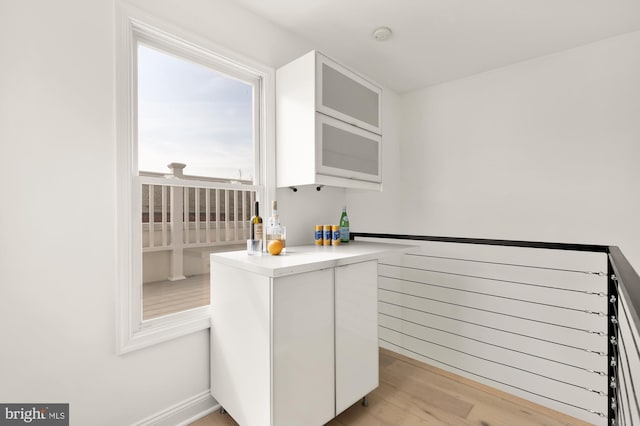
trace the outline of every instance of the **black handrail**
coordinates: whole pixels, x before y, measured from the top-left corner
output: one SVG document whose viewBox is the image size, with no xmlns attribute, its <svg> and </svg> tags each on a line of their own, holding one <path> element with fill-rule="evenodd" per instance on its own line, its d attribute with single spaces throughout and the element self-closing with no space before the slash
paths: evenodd
<svg viewBox="0 0 640 426">
<path fill-rule="evenodd" d="M 375 233 L 350 232 L 350 240 L 357 237 L 366 238 L 400 239 L 404 240 L 425 241 L 485 245 L 519 247 L 529 248 L 550 249 L 575 251 L 608 253 L 608 246 L 602 245 L 586 244 L 564 243 L 545 242 L 514 240 L 506 240 L 458 237 L 431 236 L 398 234 Z"/>
<path fill-rule="evenodd" d="M 615 388 L 620 385 L 618 375 L 619 364 L 618 339 L 619 339 L 617 321 L 621 312 L 617 312 L 619 304 L 619 293 L 623 294 L 627 308 L 627 313 L 631 320 L 630 325 L 635 326 L 636 330 L 640 330 L 640 277 L 631 265 L 618 246 L 586 244 L 561 243 L 515 240 L 433 236 L 400 234 L 351 232 L 350 239 L 363 238 L 391 239 L 413 241 L 421 241 L 513 247 L 606 253 L 608 257 L 608 289 L 610 299 L 608 317 L 613 319 L 609 323 L 608 335 L 609 343 L 609 355 L 615 357 L 610 364 L 608 376 L 609 382 L 614 384 L 608 392 L 611 399 L 610 409 L 608 415 L 613 424 L 619 424 L 615 421 L 624 415 L 618 400 L 619 391 Z M 640 409 L 636 400 L 636 408 L 640 416 Z"/>
<path fill-rule="evenodd" d="M 615 246 L 608 246 L 608 253 L 614 272 L 618 282 L 624 284 L 618 287 L 622 292 L 628 304 L 629 313 L 633 319 L 636 326 L 640 330 L 640 318 L 638 314 L 638 309 L 640 309 L 640 277 L 623 254 L 619 247 Z"/>
</svg>

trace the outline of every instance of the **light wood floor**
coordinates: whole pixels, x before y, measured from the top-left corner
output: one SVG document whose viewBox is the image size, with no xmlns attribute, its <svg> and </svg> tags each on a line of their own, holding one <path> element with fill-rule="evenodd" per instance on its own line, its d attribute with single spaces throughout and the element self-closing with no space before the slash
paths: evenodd
<svg viewBox="0 0 640 426">
<path fill-rule="evenodd" d="M 143 284 L 143 319 L 145 320 L 185 310 L 207 305 L 210 303 L 210 287 L 209 274 L 204 274 L 200 275 L 195 275 L 182 280 L 174 281 L 163 281 L 147 283 Z"/>
<path fill-rule="evenodd" d="M 364 407 L 358 402 L 330 422 L 326 426 L 416 426 L 420 425 L 483 426 L 534 426 L 589 425 L 587 423 L 459 376 L 414 360 L 384 349 L 380 349 L 380 383 L 378 388 L 369 395 L 369 407 Z M 193 426 L 235 426 L 239 425 L 227 414 L 222 415 L 217 411 L 191 424 Z"/>
</svg>

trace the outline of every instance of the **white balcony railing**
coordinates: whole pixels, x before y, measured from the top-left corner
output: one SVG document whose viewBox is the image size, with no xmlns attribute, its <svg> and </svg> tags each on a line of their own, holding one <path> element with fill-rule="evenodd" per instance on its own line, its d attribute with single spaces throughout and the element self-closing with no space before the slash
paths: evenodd
<svg viewBox="0 0 640 426">
<path fill-rule="evenodd" d="M 177 280 L 185 277 L 183 259 L 185 250 L 194 249 L 204 250 L 218 246 L 243 244 L 248 237 L 249 231 L 248 222 L 252 214 L 251 208 L 256 198 L 256 194 L 260 187 L 248 181 L 190 176 L 183 175 L 184 164 L 172 163 L 168 166 L 172 173 L 166 174 L 150 172 L 139 172 L 139 182 L 141 191 L 142 247 L 143 253 L 170 251 L 170 264 L 168 280 Z"/>
</svg>

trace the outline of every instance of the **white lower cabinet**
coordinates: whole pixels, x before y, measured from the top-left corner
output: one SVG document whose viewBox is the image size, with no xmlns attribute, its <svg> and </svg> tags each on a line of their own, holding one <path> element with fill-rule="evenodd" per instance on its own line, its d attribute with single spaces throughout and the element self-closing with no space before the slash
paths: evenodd
<svg viewBox="0 0 640 426">
<path fill-rule="evenodd" d="M 377 261 L 369 261 L 335 268 L 335 301 L 336 401 L 336 415 L 342 412 L 358 400 L 373 390 L 378 387 L 379 376 L 378 343 L 378 332 Z"/>
<path fill-rule="evenodd" d="M 211 270 L 212 284 L 211 371 L 212 395 L 241 426 L 306 426 L 323 425 L 378 386 L 377 297 L 377 261 L 373 260 L 279 277 L 270 277 L 217 262 L 212 257 Z"/>
<path fill-rule="evenodd" d="M 333 271 L 328 269 L 273 279 L 273 321 L 272 336 L 273 358 L 273 406 L 274 412 L 272 425 L 322 425 L 335 417 L 334 396 L 334 298 Z"/>
</svg>

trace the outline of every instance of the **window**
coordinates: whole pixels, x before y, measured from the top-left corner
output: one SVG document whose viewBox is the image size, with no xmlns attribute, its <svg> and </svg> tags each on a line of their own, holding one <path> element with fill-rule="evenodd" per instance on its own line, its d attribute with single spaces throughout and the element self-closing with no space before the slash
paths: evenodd
<svg viewBox="0 0 640 426">
<path fill-rule="evenodd" d="M 220 63 L 203 65 L 180 57 L 141 37 L 137 44 L 136 97 L 138 175 L 140 179 L 142 211 L 142 321 L 203 306 L 210 304 L 208 254 L 219 249 L 241 248 L 248 237 L 248 221 L 251 215 L 251 206 L 258 190 L 254 176 L 259 149 L 255 128 L 255 99 L 259 98 L 260 78 L 236 69 L 226 70 L 230 75 L 219 72 Z M 172 177 L 159 183 L 153 177 Z"/>
<path fill-rule="evenodd" d="M 248 223 L 254 199 L 267 202 L 268 193 L 273 193 L 272 172 L 267 173 L 267 157 L 272 158 L 266 127 L 268 98 L 272 100 L 273 71 L 208 46 L 206 41 L 191 42 L 192 37 L 176 36 L 123 14 L 120 20 L 118 51 L 118 99 L 119 279 L 118 315 L 119 351 L 125 352 L 209 327 L 209 293 L 208 256 L 211 252 L 242 247 L 248 237 Z"/>
<path fill-rule="evenodd" d="M 256 76 L 237 71 L 231 76 L 212 68 L 218 64 L 203 65 L 174 55 L 167 51 L 141 41 L 137 43 L 137 146 L 139 171 L 167 173 L 167 164 L 175 162 L 188 164 L 185 173 L 212 178 L 245 181 L 253 181 L 256 155 L 254 101 L 255 95 L 259 96 L 260 79 Z"/>
</svg>

